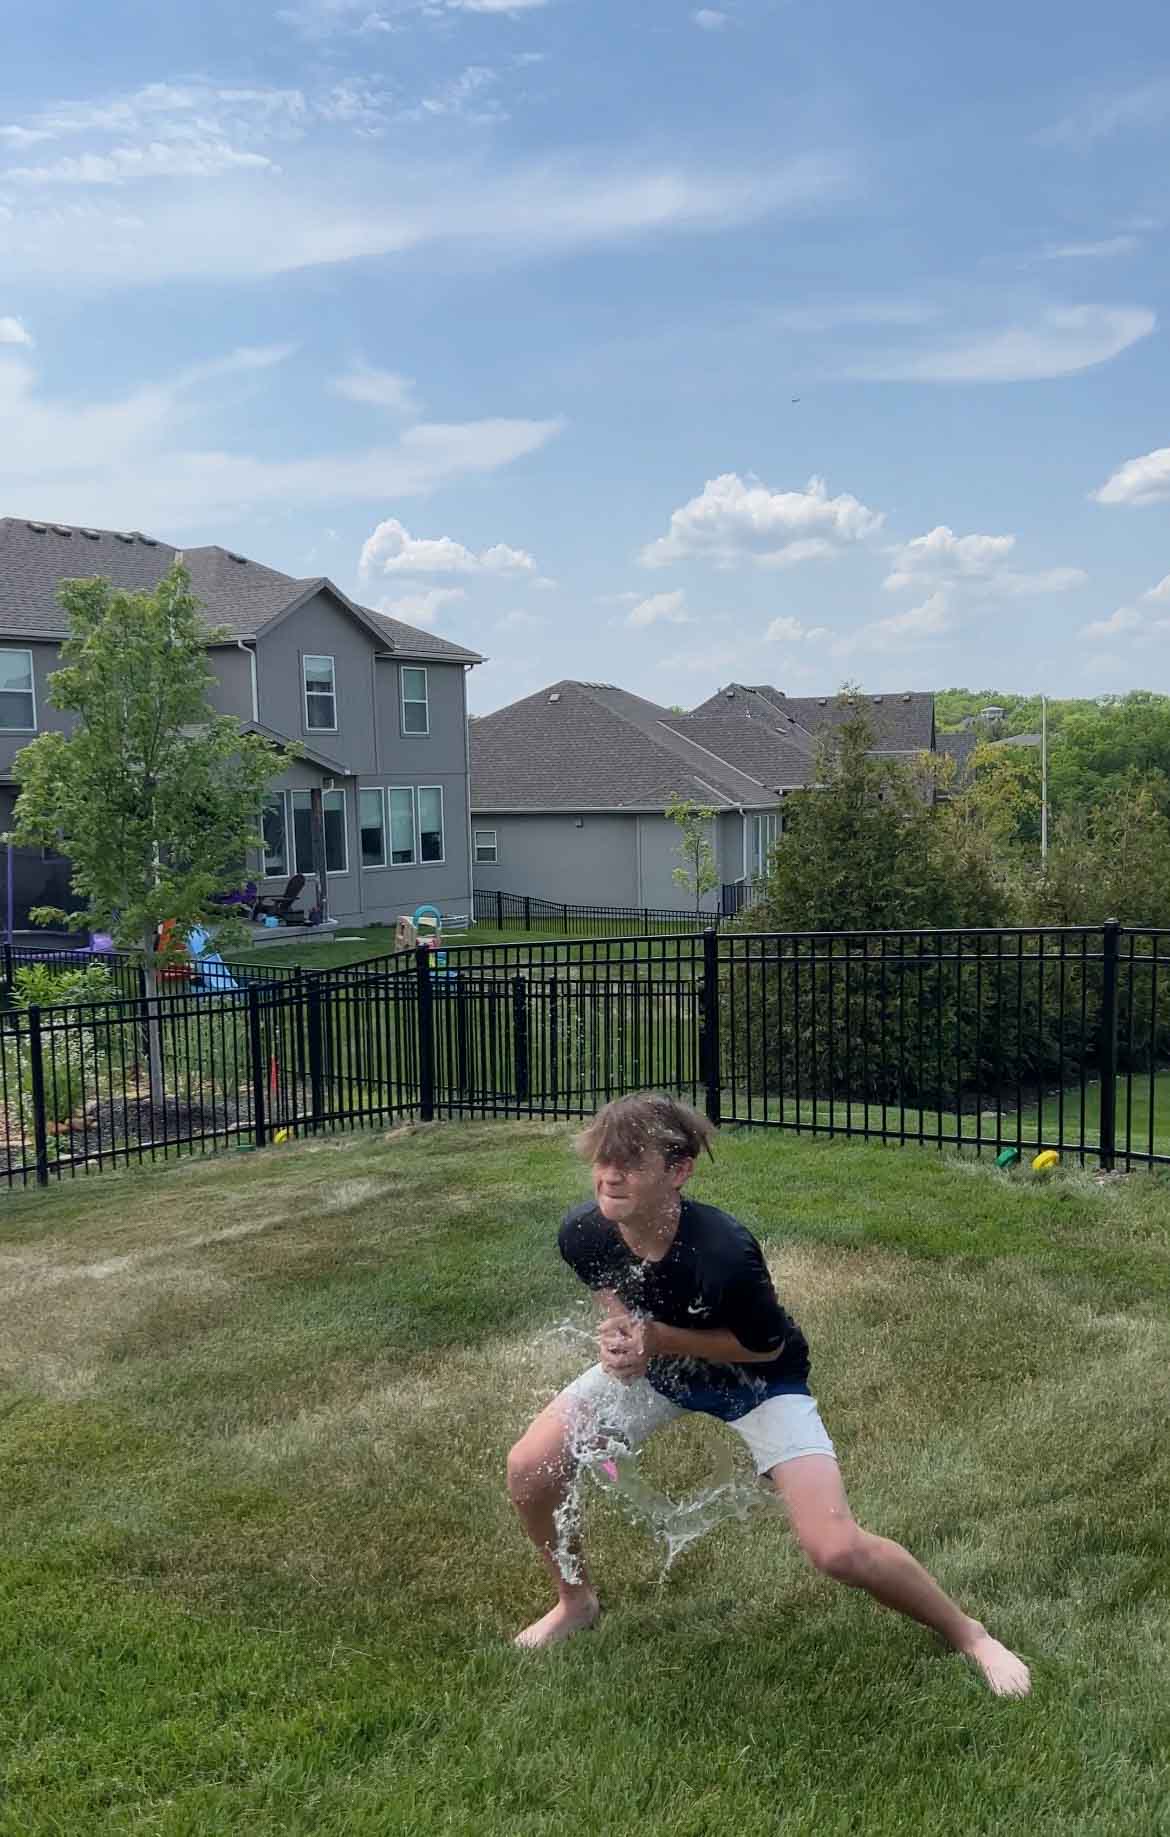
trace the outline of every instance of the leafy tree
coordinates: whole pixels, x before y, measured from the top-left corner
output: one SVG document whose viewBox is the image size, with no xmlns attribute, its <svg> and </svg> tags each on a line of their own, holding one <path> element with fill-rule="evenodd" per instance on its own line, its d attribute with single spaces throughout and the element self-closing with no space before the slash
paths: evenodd
<svg viewBox="0 0 1170 1837">
<path fill-rule="evenodd" d="M 1080 708 L 1066 720 L 1058 744 L 1052 748 L 1050 760 L 1050 790 L 1053 809 L 1057 814 L 1087 808 L 1119 792 L 1129 796 L 1136 784 L 1149 783 L 1156 773 L 1170 786 L 1170 696 L 1144 691 L 1135 691 L 1103 707 Z M 1161 808 L 1170 811 L 1170 800 L 1161 799 Z"/>
<path fill-rule="evenodd" d="M 1112 917 L 1130 925 L 1160 927 L 1170 924 L 1170 786 L 1157 776 L 1113 789 L 1093 805 L 1060 809 L 1054 823 L 1054 837 L 1045 871 L 1038 881 L 1030 904 L 1036 921 L 1051 924 L 1099 924 Z"/>
<path fill-rule="evenodd" d="M 36 922 L 110 931 L 118 944 L 143 950 L 149 995 L 158 992 L 155 941 L 157 926 L 171 919 L 179 946 L 194 923 L 213 924 L 222 939 L 241 927 L 210 900 L 237 876 L 249 848 L 259 845 L 259 811 L 265 788 L 291 756 L 212 709 L 206 647 L 210 637 L 183 568 L 176 565 L 151 593 L 118 591 L 104 578 L 64 582 L 59 594 L 72 628 L 62 648 L 62 667 L 49 678 L 50 700 L 76 719 L 69 733 L 44 733 L 18 753 L 14 770 L 21 786 L 14 813 L 14 836 L 19 845 L 50 845 L 70 858 L 73 889 L 82 903 L 76 914 L 43 907 L 31 914 Z M 161 1100 L 161 1052 L 155 1039 L 151 1051 L 152 1100 Z"/>
<path fill-rule="evenodd" d="M 1039 847 L 1042 797 L 1042 764 L 1040 748 L 984 744 L 976 747 L 969 760 L 969 785 L 961 794 L 961 802 L 994 842 L 1003 849 L 1025 844 L 1033 853 Z"/>
<path fill-rule="evenodd" d="M 719 884 L 710 838 L 710 829 L 716 813 L 712 808 L 701 806 L 689 799 L 676 799 L 665 812 L 666 817 L 677 825 L 681 833 L 681 840 L 675 852 L 680 855 L 682 864 L 673 870 L 672 879 L 694 897 L 696 918 L 700 918 L 702 898 Z"/>
</svg>

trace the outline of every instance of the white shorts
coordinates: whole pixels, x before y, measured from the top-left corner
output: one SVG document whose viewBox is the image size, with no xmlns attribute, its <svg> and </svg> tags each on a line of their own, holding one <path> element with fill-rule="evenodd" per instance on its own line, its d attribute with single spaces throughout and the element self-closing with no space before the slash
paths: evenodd
<svg viewBox="0 0 1170 1837">
<path fill-rule="evenodd" d="M 596 1364 L 571 1383 L 560 1395 L 558 1402 L 567 1403 L 570 1413 L 585 1412 L 590 1431 L 612 1435 L 634 1449 L 657 1430 L 689 1412 L 655 1389 L 645 1376 L 626 1383 L 609 1376 Z M 806 1455 L 818 1454 L 836 1458 L 834 1447 L 821 1421 L 815 1398 L 791 1394 L 772 1397 L 727 1426 L 743 1438 L 760 1475 L 768 1472 L 776 1466 Z"/>
</svg>

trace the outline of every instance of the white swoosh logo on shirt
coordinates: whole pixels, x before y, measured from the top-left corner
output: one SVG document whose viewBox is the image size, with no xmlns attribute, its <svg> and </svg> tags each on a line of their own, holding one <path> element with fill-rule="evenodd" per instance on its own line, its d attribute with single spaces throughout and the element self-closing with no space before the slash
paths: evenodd
<svg viewBox="0 0 1170 1837">
<path fill-rule="evenodd" d="M 702 1315 L 710 1312 L 710 1308 L 703 1304 L 696 1306 L 692 1304 L 688 1304 L 687 1312 L 691 1315 Z"/>
</svg>

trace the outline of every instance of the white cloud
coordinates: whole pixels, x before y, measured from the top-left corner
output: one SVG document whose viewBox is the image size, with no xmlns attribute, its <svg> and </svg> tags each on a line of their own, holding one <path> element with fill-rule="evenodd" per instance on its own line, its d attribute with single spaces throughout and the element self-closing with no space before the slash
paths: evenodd
<svg viewBox="0 0 1170 1837">
<path fill-rule="evenodd" d="M 894 551 L 894 568 L 882 584 L 888 590 L 897 590 L 913 583 L 924 575 L 953 574 L 983 578 L 996 569 L 1015 547 L 1015 535 L 994 536 L 974 534 L 958 538 L 948 526 L 937 526 L 933 530 L 902 545 Z"/>
<path fill-rule="evenodd" d="M 13 346 L 18 345 L 31 346 L 33 342 L 31 335 L 21 320 L 13 316 L 0 316 L 0 346 Z"/>
<path fill-rule="evenodd" d="M 908 356 L 892 352 L 852 368 L 846 373 L 857 380 L 988 383 L 1047 379 L 1073 374 L 1110 360 L 1156 329 L 1156 315 L 1144 307 L 1085 306 L 1049 308 L 1032 324 L 1021 324 Z"/>
<path fill-rule="evenodd" d="M 559 422 L 501 419 L 452 424 L 422 423 L 404 428 L 396 439 L 376 446 L 328 452 L 309 435 L 306 457 L 198 445 L 191 437 L 192 424 L 221 408 L 239 438 L 237 400 L 228 392 L 219 403 L 215 385 L 227 376 L 271 366 L 288 347 L 272 346 L 237 351 L 177 373 L 164 383 L 142 386 L 121 397 L 76 405 L 41 395 L 34 370 L 23 355 L 0 355 L 0 500 L 12 515 L 38 517 L 50 504 L 54 516 L 71 523 L 154 529 L 161 535 L 233 522 L 255 509 L 352 502 L 373 503 L 430 492 L 466 476 L 493 471 L 541 448 L 559 429 Z"/>
<path fill-rule="evenodd" d="M 533 630 L 546 628 L 548 621 L 544 616 L 524 609 L 517 608 L 509 611 L 497 621 L 497 630 Z"/>
<path fill-rule="evenodd" d="M 1041 259 L 1046 260 L 1104 259 L 1117 257 L 1135 252 L 1140 245 L 1137 235 L 1126 233 L 1102 240 L 1048 245 L 1041 251 Z"/>
<path fill-rule="evenodd" d="M 1139 129 L 1159 125 L 1170 112 L 1170 81 L 1162 78 L 1107 96 L 1097 96 L 1036 137 L 1042 144 L 1059 145 L 1081 150 L 1124 129 Z"/>
<path fill-rule="evenodd" d="M 518 14 L 536 9 L 548 4 L 548 0 L 446 0 L 448 10 L 485 14 Z"/>
<path fill-rule="evenodd" d="M 1142 623 L 1140 612 L 1130 606 L 1121 606 L 1108 618 L 1086 624 L 1081 631 L 1081 637 L 1092 640 L 1108 640 L 1122 633 L 1136 630 Z"/>
<path fill-rule="evenodd" d="M 772 568 L 786 568 L 807 560 L 832 558 L 837 552 L 831 543 L 822 538 L 805 538 L 788 544 L 779 550 L 759 556 L 760 565 Z"/>
<path fill-rule="evenodd" d="M 681 589 L 646 597 L 633 606 L 624 623 L 631 627 L 646 627 L 659 622 L 682 624 L 691 623 L 690 617 L 685 610 L 685 594 Z"/>
<path fill-rule="evenodd" d="M 555 578 L 547 576 L 540 576 L 531 582 L 533 589 L 544 592 L 557 590 L 559 583 Z"/>
<path fill-rule="evenodd" d="M 882 583 L 885 590 L 893 592 L 930 586 L 965 589 L 972 596 L 1023 597 L 1071 590 L 1084 584 L 1088 576 L 1080 568 L 1060 567 L 1031 572 L 1016 571 L 1006 565 L 1015 550 L 1016 536 L 975 534 L 958 537 L 948 526 L 942 525 L 892 550 L 893 567 Z"/>
<path fill-rule="evenodd" d="M 940 588 L 919 605 L 908 610 L 862 626 L 851 642 L 868 649 L 887 649 L 949 634 L 957 628 L 957 619 L 951 597 L 946 588 Z"/>
<path fill-rule="evenodd" d="M 476 553 L 449 537 L 433 539 L 413 537 L 397 519 L 389 518 L 378 524 L 363 546 L 359 563 L 362 574 L 443 574 L 500 575 L 535 572 L 536 564 L 531 554 L 499 543 Z"/>
<path fill-rule="evenodd" d="M 1093 495 L 1098 503 L 1108 505 L 1146 505 L 1170 497 L 1170 446 L 1125 462 Z"/>
<path fill-rule="evenodd" d="M 764 634 L 766 640 L 776 642 L 795 642 L 819 640 L 829 635 L 825 627 L 807 627 L 797 618 L 790 616 L 780 616 L 771 621 Z"/>
<path fill-rule="evenodd" d="M 1161 601 L 1170 600 L 1170 574 L 1168 574 L 1153 587 L 1145 592 L 1142 597 L 1145 601 Z"/>
<path fill-rule="evenodd" d="M 789 559 L 807 559 L 807 555 L 786 558 L 787 538 L 808 539 L 813 532 L 823 532 L 843 543 L 862 539 L 880 527 L 884 518 L 848 494 L 830 498 L 824 480 L 814 476 L 803 491 L 774 492 L 757 480 L 726 474 L 708 481 L 700 495 L 672 513 L 669 534 L 647 545 L 640 560 L 647 567 L 667 566 L 683 558 L 705 558 L 727 566 L 749 559 L 768 565 L 787 565 Z"/>
<path fill-rule="evenodd" d="M 499 81 L 499 72 L 488 66 L 469 66 L 457 76 L 425 96 L 415 105 L 401 112 L 397 119 L 414 123 L 444 118 L 457 118 L 478 124 L 507 120 L 507 112 L 499 100 L 487 94 Z"/>
<path fill-rule="evenodd" d="M 694 24 L 704 31 L 714 32 L 723 29 L 730 23 L 729 15 L 719 10 L 710 8 L 700 8 L 693 12 L 691 16 Z"/>
<path fill-rule="evenodd" d="M 105 152 L 66 156 L 45 165 L 6 168 L 0 176 L 12 183 L 88 186 L 119 185 L 132 181 L 165 178 L 214 178 L 238 169 L 279 170 L 269 158 L 259 153 L 237 149 L 217 139 L 204 138 L 180 144 L 161 140 L 140 146 L 122 145 Z"/>
<path fill-rule="evenodd" d="M 418 406 L 413 380 L 398 373 L 363 365 L 355 365 L 345 374 L 335 379 L 333 386 L 336 393 L 354 402 L 387 409 L 402 415 L 410 415 L 417 412 Z"/>
<path fill-rule="evenodd" d="M 378 600 L 377 611 L 386 613 L 391 619 L 403 619 L 407 625 L 433 625 L 437 614 L 453 600 L 462 600 L 468 598 L 462 587 L 427 587 L 423 593 L 405 593 L 398 599 Z"/>
<path fill-rule="evenodd" d="M 132 213 L 121 188 L 81 182 L 53 187 L 54 205 L 10 187 L 7 214 L 0 213 L 0 267 L 7 279 L 68 277 L 71 286 L 93 283 L 124 285 L 127 272 L 140 284 L 186 277 L 207 281 L 261 277 L 442 245 L 459 245 L 497 262 L 672 231 L 717 231 L 829 202 L 842 194 L 846 176 L 840 161 L 808 155 L 769 169 L 754 165 L 727 170 L 650 163 L 638 152 L 554 156 L 495 168 L 394 153 L 368 138 L 318 146 L 311 113 L 288 129 L 292 139 L 281 151 L 281 170 L 234 169 L 205 184 L 159 182 L 136 188 Z"/>
</svg>

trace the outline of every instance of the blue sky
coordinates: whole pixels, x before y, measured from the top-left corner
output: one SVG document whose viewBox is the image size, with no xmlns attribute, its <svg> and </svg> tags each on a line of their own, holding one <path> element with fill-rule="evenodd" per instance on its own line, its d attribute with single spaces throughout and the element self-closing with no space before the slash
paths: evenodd
<svg viewBox="0 0 1170 1837">
<path fill-rule="evenodd" d="M 195 7 L 50 1 L 8 21 L 0 87 L 0 511 L 228 545 L 297 575 L 326 574 L 367 603 L 476 647 L 491 660 L 473 675 L 473 706 L 486 711 L 562 676 L 600 678 L 689 707 L 730 677 L 823 694 L 850 678 L 878 691 L 966 682 L 1084 695 L 1170 685 L 1170 393 L 1165 340 L 1170 14 L 1154 0 L 1132 0 L 1121 22 L 1082 0 L 984 0 L 980 7 L 862 0 L 724 0 L 703 9 L 674 0 L 207 0 Z"/>
</svg>

